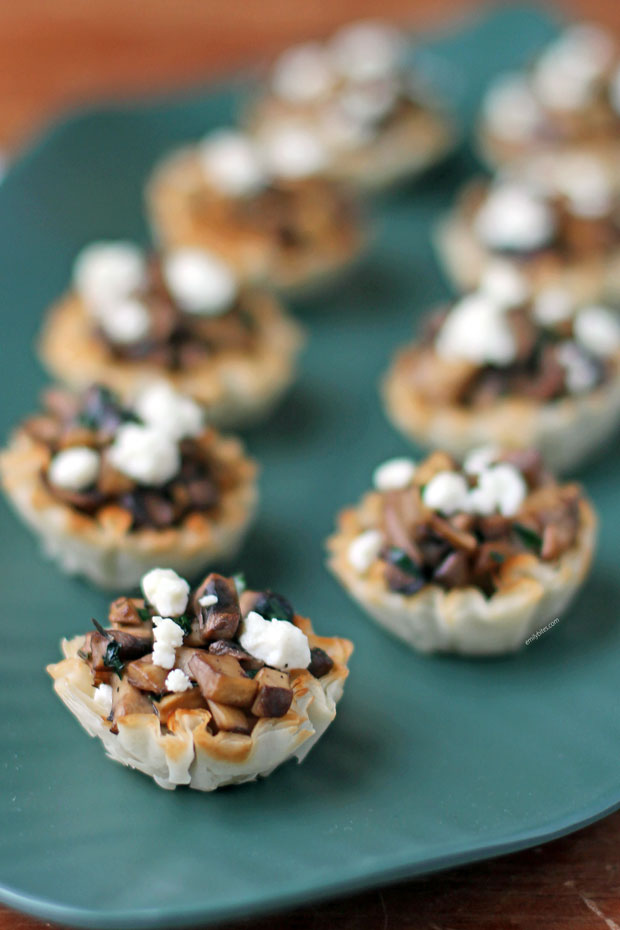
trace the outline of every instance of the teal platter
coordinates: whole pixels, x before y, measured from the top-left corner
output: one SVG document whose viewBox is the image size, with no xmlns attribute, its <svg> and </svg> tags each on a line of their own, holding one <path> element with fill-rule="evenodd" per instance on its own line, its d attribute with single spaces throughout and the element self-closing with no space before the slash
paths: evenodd
<svg viewBox="0 0 620 930">
<path fill-rule="evenodd" d="M 348 636 L 356 642 L 348 685 L 336 721 L 302 766 L 289 762 L 265 781 L 208 795 L 182 789 L 165 793 L 145 777 L 109 761 L 54 696 L 43 667 L 57 658 L 59 638 L 83 631 L 91 616 L 104 618 L 107 598 L 81 581 L 68 579 L 40 557 L 36 542 L 2 505 L 0 653 L 0 901 L 45 919 L 91 928 L 156 928 L 215 922 L 292 906 L 517 850 L 577 829 L 620 807 L 620 621 L 618 443 L 580 475 L 602 516 L 600 544 L 591 579 L 567 617 L 518 655 L 492 662 L 419 657 L 380 631 L 355 608 L 324 568 L 322 546 L 338 509 L 360 497 L 377 462 L 407 450 L 383 416 L 375 387 L 395 346 L 410 336 L 415 318 L 448 291 L 432 252 L 429 232 L 460 184 L 477 166 L 467 145 L 419 182 L 383 195 L 368 209 L 377 229 L 368 253 L 349 278 L 293 306 L 310 331 L 298 381 L 270 423 L 245 434 L 250 450 L 262 463 L 260 515 L 239 562 L 252 582 L 283 591 L 321 633 Z M 31 351 L 45 306 L 64 288 L 75 251 L 92 237 L 148 237 L 140 200 L 143 180 L 156 159 L 168 148 L 230 118 L 247 85 L 240 80 L 185 97 L 102 108 L 78 114 L 52 129 L 14 164 L 0 190 L 0 274 L 3 316 L 1 434 L 32 410 L 45 377 Z M 469 124 L 481 91 L 494 72 L 521 63 L 554 32 L 553 19 L 532 8 L 505 6 L 427 40 L 420 54 L 455 96 L 459 118 Z"/>
</svg>

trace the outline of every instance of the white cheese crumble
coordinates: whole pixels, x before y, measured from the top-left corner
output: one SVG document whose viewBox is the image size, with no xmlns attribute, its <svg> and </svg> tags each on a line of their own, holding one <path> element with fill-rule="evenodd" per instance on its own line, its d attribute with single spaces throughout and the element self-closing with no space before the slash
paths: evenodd
<svg viewBox="0 0 620 930">
<path fill-rule="evenodd" d="M 242 622 L 239 644 L 250 654 L 263 661 L 269 666 L 283 670 L 288 669 L 307 668 L 311 660 L 310 648 L 308 639 L 302 631 L 291 623 L 283 620 L 266 620 L 255 611 L 251 611 Z"/>
<path fill-rule="evenodd" d="M 441 512 L 449 516 L 459 511 L 467 510 L 467 505 L 469 488 L 465 477 L 457 472 L 444 470 L 437 473 L 426 485 L 423 490 L 422 497 L 424 504 L 430 509 Z"/>
<path fill-rule="evenodd" d="M 58 452 L 51 460 L 48 470 L 48 477 L 50 482 L 57 487 L 70 491 L 81 491 L 93 485 L 98 477 L 100 466 L 100 456 L 98 452 L 85 446 L 75 446 Z"/>
<path fill-rule="evenodd" d="M 565 371 L 565 383 L 569 393 L 578 394 L 591 390 L 596 384 L 598 380 L 598 371 L 591 359 L 586 356 L 576 343 L 568 341 L 558 346 L 556 356 Z"/>
<path fill-rule="evenodd" d="M 483 470 L 478 476 L 478 485 L 469 492 L 467 506 L 470 511 L 481 515 L 489 515 L 498 510 L 502 515 L 507 517 L 514 516 L 522 505 L 527 493 L 527 486 L 521 472 L 510 463 L 501 463 Z"/>
<path fill-rule="evenodd" d="M 238 283 L 232 270 L 227 264 L 216 256 L 197 248 L 185 247 L 169 252 L 163 259 L 162 267 L 164 279 L 173 299 L 183 311 L 193 314 L 209 316 L 220 315 L 230 308 L 238 293 Z"/>
<path fill-rule="evenodd" d="M 528 301 L 531 291 L 530 285 L 524 275 L 511 262 L 498 259 L 490 261 L 485 267 L 480 284 L 480 290 L 499 305 L 506 308 L 517 307 Z"/>
<path fill-rule="evenodd" d="M 453 307 L 440 329 L 435 342 L 435 347 L 438 354 L 448 359 L 452 358 L 466 360 L 476 365 L 493 364 L 502 366 L 510 364 L 516 356 L 517 345 L 509 323 L 498 304 L 483 293 L 473 293 L 465 297 Z"/>
<path fill-rule="evenodd" d="M 356 22 L 346 26 L 336 32 L 329 43 L 329 49 L 334 66 L 342 76 L 351 81 L 367 81 L 391 75 L 398 69 L 404 50 L 404 41 L 402 33 L 392 25 L 382 22 L 369 20 Z"/>
<path fill-rule="evenodd" d="M 534 299 L 532 310 L 535 320 L 544 327 L 552 327 L 571 319 L 575 310 L 574 299 L 569 290 L 559 287 L 549 287 L 540 291 Z"/>
<path fill-rule="evenodd" d="M 112 710 L 113 698 L 113 693 L 112 688 L 110 685 L 103 683 L 96 688 L 94 694 L 93 699 L 98 706 L 101 714 L 105 717 L 109 716 Z"/>
<path fill-rule="evenodd" d="M 552 238 L 555 232 L 556 224 L 553 212 L 549 205 L 540 195 L 515 183 L 504 183 L 491 190 L 478 211 L 474 220 L 475 231 L 485 245 L 492 249 L 520 251 L 524 252 L 533 251 L 547 244 Z"/>
<path fill-rule="evenodd" d="M 142 590 L 146 599 L 158 612 L 161 616 L 168 617 L 180 616 L 186 610 L 190 588 L 188 582 L 171 569 L 154 568 L 142 577 L 141 584 Z"/>
<path fill-rule="evenodd" d="M 226 196 L 237 197 L 251 196 L 263 188 L 267 182 L 267 177 L 256 148 L 248 136 L 238 131 L 222 129 L 209 134 L 199 146 L 199 156 L 202 168 L 207 179 L 216 189 Z"/>
<path fill-rule="evenodd" d="M 167 691 L 175 693 L 185 692 L 192 687 L 191 680 L 182 669 L 173 668 L 166 677 L 165 682 L 165 687 Z"/>
<path fill-rule="evenodd" d="M 532 80 L 536 93 L 543 104 L 553 110 L 562 111 L 580 110 L 591 102 L 596 83 L 604 74 L 611 62 L 614 50 L 613 40 L 607 32 L 593 24 L 579 24 L 568 29 L 541 55 L 532 72 Z"/>
<path fill-rule="evenodd" d="M 147 265 L 143 251 L 137 246 L 129 242 L 119 241 L 115 242 L 95 242 L 85 247 L 78 255 L 74 264 L 73 279 L 75 289 L 86 303 L 95 307 L 104 306 L 108 303 L 127 297 L 143 288 L 147 280 Z"/>
<path fill-rule="evenodd" d="M 122 345 L 130 345 L 145 339 L 151 329 L 151 318 L 147 306 L 137 298 L 127 297 L 107 304 L 98 310 L 96 317 L 99 324 L 105 335 L 111 342 Z"/>
<path fill-rule="evenodd" d="M 500 451 L 496 446 L 485 446 L 474 449 L 468 453 L 463 462 L 463 470 L 470 475 L 478 475 L 496 461 Z"/>
<path fill-rule="evenodd" d="M 206 594 L 198 599 L 198 603 L 203 607 L 210 607 L 218 603 L 218 599 L 217 595 L 211 594 Z"/>
<path fill-rule="evenodd" d="M 330 90 L 334 82 L 334 74 L 328 54 L 324 47 L 319 42 L 309 42 L 289 49 L 275 61 L 271 75 L 271 88 L 274 94 L 289 103 L 300 104 L 312 102 L 326 95 Z"/>
<path fill-rule="evenodd" d="M 261 156 L 268 171 L 275 177 L 290 180 L 296 180 L 318 174 L 326 167 L 328 161 L 327 150 L 316 133 L 300 124 L 283 124 L 273 129 L 262 138 L 260 145 Z"/>
<path fill-rule="evenodd" d="M 556 163 L 554 179 L 557 190 L 567 198 L 569 208 L 573 214 L 586 218 L 596 218 L 607 215 L 614 207 L 614 195 L 612 179 L 607 169 L 597 158 L 583 154 L 572 154 L 565 156 Z"/>
<path fill-rule="evenodd" d="M 187 437 L 196 437 L 205 430 L 205 413 L 201 405 L 191 398 L 176 391 L 166 381 L 158 381 L 144 387 L 137 396 L 133 404 L 133 409 L 144 423 L 174 440 L 180 440 Z"/>
<path fill-rule="evenodd" d="M 153 616 L 153 623 L 154 643 L 152 657 L 153 664 L 163 668 L 172 669 L 176 659 L 175 649 L 183 644 L 183 629 L 169 617 Z"/>
<path fill-rule="evenodd" d="M 356 537 L 350 544 L 348 548 L 347 555 L 349 563 L 356 572 L 362 575 L 366 573 L 377 558 L 384 542 L 383 536 L 381 532 L 377 530 L 369 529 Z"/>
<path fill-rule="evenodd" d="M 590 306 L 582 309 L 578 312 L 574 320 L 573 329 L 576 340 L 588 351 L 597 356 L 607 357 L 616 353 L 620 348 L 620 324 L 616 316 L 604 306 Z"/>
<path fill-rule="evenodd" d="M 416 469 L 416 465 L 414 461 L 408 458 L 395 458 L 385 461 L 374 470 L 373 475 L 373 485 L 379 491 L 383 492 L 403 489 L 409 485 L 413 479 Z"/>
<path fill-rule="evenodd" d="M 493 133 L 503 139 L 516 142 L 527 140 L 534 135 L 543 117 L 542 110 L 524 77 L 517 73 L 508 73 L 497 78 L 485 96 L 483 104 L 483 116 L 488 126 Z"/>
<path fill-rule="evenodd" d="M 157 486 L 167 483 L 179 470 L 181 462 L 178 446 L 170 436 L 156 428 L 127 422 L 118 428 L 113 442 L 108 450 L 108 458 L 115 468 L 141 484 L 152 486 Z"/>
</svg>

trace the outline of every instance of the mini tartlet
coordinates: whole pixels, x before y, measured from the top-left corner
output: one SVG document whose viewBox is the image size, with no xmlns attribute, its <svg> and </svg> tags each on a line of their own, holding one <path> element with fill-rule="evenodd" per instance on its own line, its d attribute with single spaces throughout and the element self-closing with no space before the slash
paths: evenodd
<svg viewBox="0 0 620 930">
<path fill-rule="evenodd" d="M 39 537 L 46 553 L 57 561 L 65 571 L 82 575 L 104 588 L 134 587 L 146 571 L 162 562 L 192 577 L 215 561 L 235 556 L 254 514 L 257 500 L 256 468 L 237 439 L 222 437 L 205 424 L 203 409 L 191 399 L 173 392 L 165 382 L 157 382 L 142 389 L 131 407 L 123 405 L 107 388 L 95 385 L 79 396 L 62 389 L 49 389 L 45 396 L 45 410 L 21 423 L 0 455 L 0 475 L 6 496 L 20 517 Z"/>
<path fill-rule="evenodd" d="M 304 126 L 318 137 L 329 152 L 328 173 L 333 177 L 364 189 L 378 188 L 417 174 L 442 158 L 453 146 L 455 133 L 452 121 L 415 69 L 405 61 L 410 48 L 408 38 L 393 25 L 376 21 L 362 21 L 345 26 L 324 42 L 311 42 L 288 49 L 273 64 L 266 78 L 264 89 L 248 113 L 248 125 L 258 139 L 267 139 L 284 125 Z"/>
<path fill-rule="evenodd" d="M 194 248 L 181 248 L 153 256 L 128 241 L 95 242 L 84 248 L 75 261 L 71 290 L 49 311 L 39 343 L 41 360 L 56 379 L 79 391 L 94 382 L 105 384 L 127 398 L 132 396 L 141 384 L 154 378 L 164 378 L 177 390 L 195 397 L 207 408 L 210 421 L 225 426 L 245 425 L 267 415 L 293 379 L 295 360 L 303 340 L 301 328 L 285 314 L 273 296 L 257 289 L 242 288 L 231 268 L 217 256 Z"/>
<path fill-rule="evenodd" d="M 503 166 L 536 153 L 547 152 L 557 155 L 571 151 L 575 153 L 592 153 L 612 161 L 620 155 L 620 59 L 616 42 L 611 33 L 593 24 L 575 24 L 563 30 L 526 69 L 498 75 L 492 82 L 483 100 L 478 129 L 479 146 L 486 160 L 493 166 Z"/>
<path fill-rule="evenodd" d="M 555 472 L 574 468 L 605 443 L 620 424 L 620 320 L 616 311 L 605 306 L 577 302 L 568 290 L 549 288 L 530 296 L 525 280 L 511 266 L 500 263 L 488 267 L 480 289 L 427 317 L 418 339 L 398 352 L 381 387 L 389 419 L 409 438 L 428 446 L 442 448 L 460 459 L 471 449 L 483 444 L 538 448 Z"/>
<path fill-rule="evenodd" d="M 146 197 L 155 237 L 167 247 L 189 246 L 206 248 L 222 256 L 244 280 L 263 283 L 282 290 L 299 291 L 330 278 L 354 261 L 364 244 L 357 208 L 348 193 L 324 175 L 328 155 L 318 139 L 302 128 L 289 127 L 270 138 L 268 144 L 260 145 L 241 131 L 225 129 L 210 132 L 201 142 L 176 150 L 157 166 L 147 186 Z"/>
<path fill-rule="evenodd" d="M 577 485 L 558 485 L 543 469 L 539 455 L 532 451 L 503 453 L 488 448 L 473 451 L 461 469 L 449 455 L 437 451 L 419 465 L 406 458 L 387 461 L 374 472 L 375 490 L 366 494 L 357 506 L 341 512 L 336 533 L 328 540 L 329 567 L 351 596 L 382 626 L 421 652 L 438 651 L 487 656 L 516 650 L 564 611 L 588 573 L 595 543 L 597 518 Z"/>
<path fill-rule="evenodd" d="M 489 260 L 500 257 L 515 264 L 527 277 L 534 289 L 557 285 L 566 287 L 581 298 L 616 297 L 620 295 L 620 230 L 616 217 L 620 205 L 618 182 L 602 161 L 592 156 L 567 154 L 563 156 L 540 156 L 497 176 L 492 182 L 474 181 L 466 185 L 451 212 L 439 225 L 436 240 L 440 256 L 448 273 L 460 289 L 467 290 L 477 286 Z"/>
<path fill-rule="evenodd" d="M 101 739 L 108 757 L 151 776 L 160 787 L 172 789 L 181 784 L 204 792 L 266 776 L 290 757 L 302 760 L 336 716 L 336 705 L 342 695 L 352 644 L 346 639 L 316 636 L 309 620 L 296 614 L 288 601 L 272 591 L 244 591 L 238 580 L 211 573 L 192 593 L 187 582 L 169 569 L 154 569 L 141 581 L 145 599 L 119 597 L 110 607 L 108 630 L 97 624 L 93 632 L 61 642 L 65 660 L 47 667 L 57 694 L 90 735 Z"/>
</svg>

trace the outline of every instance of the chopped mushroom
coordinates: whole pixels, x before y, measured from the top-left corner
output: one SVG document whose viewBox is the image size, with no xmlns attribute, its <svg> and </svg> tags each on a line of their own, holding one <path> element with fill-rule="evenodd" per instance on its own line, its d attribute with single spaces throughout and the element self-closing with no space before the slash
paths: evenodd
<svg viewBox="0 0 620 930">
<path fill-rule="evenodd" d="M 148 691 L 157 694 L 162 694 L 166 691 L 165 683 L 169 670 L 154 664 L 152 654 L 150 654 L 126 664 L 124 672 L 127 679 L 131 684 L 143 691 Z"/>
<path fill-rule="evenodd" d="M 220 730 L 242 734 L 249 735 L 252 729 L 252 725 L 250 720 L 243 710 L 236 707 L 228 706 L 211 699 L 206 702 L 213 716 L 213 720 L 218 730 Z"/>
<path fill-rule="evenodd" d="M 154 703 L 155 710 L 163 724 L 167 724 L 169 719 L 173 713 L 180 709 L 189 709 L 206 708 L 207 704 L 199 688 L 194 687 L 183 692 L 173 693 L 164 695 L 159 702 Z"/>
<path fill-rule="evenodd" d="M 311 647 L 311 661 L 308 670 L 314 677 L 319 678 L 330 672 L 334 665 L 334 663 L 330 656 L 324 650 L 319 647 Z"/>
<path fill-rule="evenodd" d="M 146 609 L 144 599 L 121 597 L 112 602 L 110 606 L 108 620 L 112 626 L 138 626 L 142 624 L 143 620 L 138 611 Z"/>
<path fill-rule="evenodd" d="M 220 656 L 208 654 L 204 652 L 197 652 L 189 661 L 190 670 L 205 698 L 239 707 L 250 707 L 254 699 L 258 687 L 256 681 L 246 675 L 238 661 L 231 656 Z"/>
<path fill-rule="evenodd" d="M 293 700 L 293 692 L 289 685 L 289 678 L 287 674 L 265 666 L 257 674 L 255 680 L 258 686 L 258 692 L 251 708 L 252 715 L 263 717 L 281 717 L 287 713 Z"/>
<path fill-rule="evenodd" d="M 232 639 L 236 634 L 241 618 L 238 595 L 234 580 L 211 572 L 207 577 L 194 596 L 193 601 L 197 609 L 201 634 L 204 641 Z M 206 597 L 217 598 L 213 604 L 201 605 L 200 600 Z"/>
<path fill-rule="evenodd" d="M 128 681 L 125 677 L 121 679 L 117 675 L 113 675 L 111 683 L 113 692 L 112 707 L 112 715 L 115 725 L 119 718 L 132 714 L 151 714 L 155 712 L 152 703 L 146 695 Z"/>
<path fill-rule="evenodd" d="M 216 655 L 230 655 L 237 659 L 245 669 L 250 669 L 252 670 L 262 668 L 265 663 L 260 659 L 253 656 L 238 644 L 227 640 L 217 640 L 209 644 L 209 653 Z"/>
</svg>

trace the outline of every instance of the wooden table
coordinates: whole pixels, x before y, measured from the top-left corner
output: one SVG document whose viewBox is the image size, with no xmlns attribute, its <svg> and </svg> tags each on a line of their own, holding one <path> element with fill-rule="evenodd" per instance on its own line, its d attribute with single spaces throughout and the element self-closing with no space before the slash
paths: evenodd
<svg viewBox="0 0 620 930">
<path fill-rule="evenodd" d="M 0 144 L 15 149 L 43 124 L 68 107 L 91 99 L 157 91 L 204 81 L 206 77 L 275 50 L 308 35 L 318 35 L 353 17 L 381 14 L 428 27 L 476 6 L 468 0 L 384 0 L 380 5 L 369 0 L 292 0 L 231 0 L 0 0 Z M 597 825 L 546 846 L 484 864 L 256 921 L 237 922 L 234 930 L 371 930 L 583 930 L 620 930 L 620 812 Z M 562 4 L 566 10 L 609 24 L 620 33 L 620 2 L 616 0 L 576 0 Z M 41 930 L 45 925 L 0 907 L 0 930 Z"/>
</svg>

